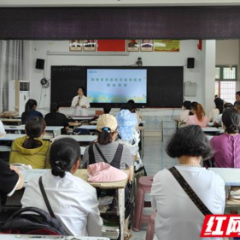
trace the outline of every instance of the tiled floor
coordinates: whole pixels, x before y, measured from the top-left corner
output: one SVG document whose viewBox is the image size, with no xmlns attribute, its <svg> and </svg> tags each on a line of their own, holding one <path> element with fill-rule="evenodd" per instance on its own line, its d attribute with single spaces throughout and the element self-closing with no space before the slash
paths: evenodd
<svg viewBox="0 0 240 240">
<path fill-rule="evenodd" d="M 154 175 L 160 170 L 163 169 L 164 164 L 168 165 L 163 160 L 163 151 L 161 151 L 165 148 L 163 147 L 164 143 L 162 141 L 160 137 L 145 137 L 144 140 L 144 155 L 143 159 L 144 165 L 149 176 Z M 143 225 L 141 226 L 141 230 L 140 232 L 136 232 L 132 231 L 133 235 L 134 236 L 130 239 L 133 240 L 145 240 L 147 225 Z M 150 213 L 151 213 L 151 209 L 146 209 L 144 210 Z"/>
</svg>

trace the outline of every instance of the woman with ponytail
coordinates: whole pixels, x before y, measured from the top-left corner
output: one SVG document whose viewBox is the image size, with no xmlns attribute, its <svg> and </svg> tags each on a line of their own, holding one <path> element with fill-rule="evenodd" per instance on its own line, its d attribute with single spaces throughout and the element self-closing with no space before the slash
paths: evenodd
<svg viewBox="0 0 240 240">
<path fill-rule="evenodd" d="M 34 99 L 29 99 L 25 105 L 25 112 L 23 112 L 21 116 L 22 124 L 26 124 L 26 123 L 30 118 L 35 117 L 39 117 L 43 118 L 43 116 L 41 112 L 37 111 L 36 112 L 37 105 L 37 101 Z"/>
<path fill-rule="evenodd" d="M 186 125 L 199 125 L 201 127 L 206 127 L 208 122 L 208 118 L 205 116 L 205 112 L 201 104 L 200 105 L 199 103 L 194 106 L 193 105 L 191 110 L 193 114 L 194 115 L 189 116 L 186 122 Z"/>
<path fill-rule="evenodd" d="M 225 110 L 224 111 L 222 117 L 223 129 L 224 127 L 225 133 L 223 134 L 218 136 L 214 136 L 210 141 L 215 153 L 213 158 L 215 166 L 217 167 L 224 168 L 240 168 L 240 136 L 239 132 L 240 128 L 240 115 L 237 111 L 236 109 L 230 108 Z"/>
<path fill-rule="evenodd" d="M 20 163 L 28 165 L 35 169 L 41 169 L 50 167 L 49 160 L 49 154 L 51 143 L 48 141 L 43 141 L 42 136 L 44 135 L 46 124 L 43 118 L 39 117 L 31 117 L 27 122 L 25 126 L 26 136 L 17 139 L 13 141 L 11 148 L 10 157 L 10 164 L 16 163 Z"/>
<path fill-rule="evenodd" d="M 47 171 L 42 177 L 42 180 L 45 191 L 52 209 L 57 219 L 60 220 L 67 234 L 75 236 L 101 236 L 102 222 L 98 207 L 98 202 L 95 189 L 85 181 L 78 177 L 74 176 L 80 165 L 80 148 L 78 143 L 74 139 L 68 138 L 62 138 L 53 142 L 50 152 L 50 158 L 51 170 Z M 38 184 L 39 178 L 35 178 L 29 181 L 21 201 L 23 207 L 37 207 L 46 211 L 48 211 Z"/>
<path fill-rule="evenodd" d="M 110 165 L 119 169 L 125 169 L 129 168 L 130 172 L 129 181 L 132 182 L 134 173 L 133 162 L 133 158 L 129 150 L 126 146 L 119 143 L 115 141 L 118 135 L 118 126 L 116 118 L 112 115 L 108 114 L 104 114 L 99 117 L 97 125 L 98 136 L 97 143 L 93 144 L 86 148 L 83 158 L 83 166 L 87 168 L 87 165 L 105 161 L 102 156 L 103 156 Z"/>
</svg>

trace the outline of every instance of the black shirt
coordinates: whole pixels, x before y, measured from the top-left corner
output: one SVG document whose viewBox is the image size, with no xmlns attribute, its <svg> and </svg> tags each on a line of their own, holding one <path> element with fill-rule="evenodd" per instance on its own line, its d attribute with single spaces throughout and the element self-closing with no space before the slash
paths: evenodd
<svg viewBox="0 0 240 240">
<path fill-rule="evenodd" d="M 39 112 L 33 109 L 31 110 L 29 111 L 31 112 L 23 112 L 21 116 L 22 124 L 26 124 L 26 123 L 30 118 L 35 117 L 40 117 L 44 118 L 43 117 L 42 113 Z"/>
<path fill-rule="evenodd" d="M 68 127 L 69 126 L 67 117 L 63 114 L 58 112 L 54 113 L 49 113 L 45 115 L 45 119 L 47 127 L 48 126 L 63 126 L 64 128 L 63 130 L 62 128 L 62 133 L 65 134 L 66 134 L 65 126 L 66 127 Z"/>
<path fill-rule="evenodd" d="M 18 174 L 14 171 L 11 170 L 9 164 L 0 159 L 0 199 L 2 203 L 2 200 L 6 198 L 6 195 L 10 193 L 13 190 L 17 183 L 19 179 L 19 178 Z"/>
</svg>

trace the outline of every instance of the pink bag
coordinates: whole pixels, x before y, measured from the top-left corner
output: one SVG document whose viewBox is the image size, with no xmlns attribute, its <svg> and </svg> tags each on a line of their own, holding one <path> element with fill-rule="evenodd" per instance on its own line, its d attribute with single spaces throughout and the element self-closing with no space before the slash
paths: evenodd
<svg viewBox="0 0 240 240">
<path fill-rule="evenodd" d="M 94 164 L 88 165 L 87 170 L 89 178 L 88 179 L 89 182 L 113 182 L 125 180 L 128 176 L 125 172 L 114 167 L 113 167 L 109 164 L 103 162 L 99 162 Z"/>
</svg>

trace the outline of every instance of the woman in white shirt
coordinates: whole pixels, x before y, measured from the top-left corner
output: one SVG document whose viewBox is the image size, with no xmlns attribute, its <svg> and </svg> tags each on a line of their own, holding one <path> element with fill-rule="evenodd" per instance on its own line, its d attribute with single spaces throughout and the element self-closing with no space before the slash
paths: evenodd
<svg viewBox="0 0 240 240">
<path fill-rule="evenodd" d="M 80 151 L 79 144 L 74 139 L 68 138 L 63 138 L 55 141 L 52 145 L 50 152 L 50 162 L 52 170 L 47 171 L 42 177 L 42 181 L 49 201 L 54 213 L 63 225 L 65 230 L 69 235 L 80 236 L 101 236 L 102 222 L 98 207 L 98 202 L 95 188 L 94 188 L 82 179 L 74 176 L 75 173 L 80 165 Z M 29 181 L 21 202 L 23 207 L 37 207 L 46 211 L 48 211 L 40 190 L 38 183 L 39 177 Z"/>
<path fill-rule="evenodd" d="M 211 110 L 210 114 L 209 115 L 209 120 L 210 122 L 214 122 L 216 121 L 219 114 L 222 114 L 224 105 L 224 101 L 220 98 L 215 98 L 214 101 L 215 104 L 215 108 Z"/>
<path fill-rule="evenodd" d="M 223 214 L 225 205 L 225 185 L 223 180 L 217 174 L 200 166 L 201 159 L 206 159 L 212 155 L 212 151 L 207 139 L 199 126 L 191 125 L 177 130 L 170 141 L 166 150 L 169 156 L 178 159 L 179 164 L 175 166 L 175 167 L 208 209 L 214 214 Z M 151 191 L 152 203 L 152 208 L 158 211 L 155 220 L 155 240 L 194 240 L 200 240 L 200 234 L 205 216 L 196 206 L 168 169 L 165 169 L 155 174 Z"/>
<path fill-rule="evenodd" d="M 179 121 L 179 126 L 185 126 L 186 124 L 187 119 L 188 119 L 191 108 L 191 102 L 189 101 L 184 101 L 183 104 L 182 109 L 184 110 L 180 112 L 182 113 L 180 113 L 178 121 Z"/>
</svg>

